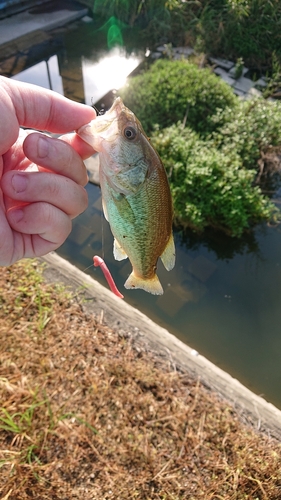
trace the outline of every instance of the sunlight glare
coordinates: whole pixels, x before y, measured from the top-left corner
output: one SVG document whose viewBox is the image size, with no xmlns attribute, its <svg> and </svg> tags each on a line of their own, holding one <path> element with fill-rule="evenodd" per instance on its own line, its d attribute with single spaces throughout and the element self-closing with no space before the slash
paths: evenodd
<svg viewBox="0 0 281 500">
<path fill-rule="evenodd" d="M 84 80 L 85 99 L 86 103 L 90 105 L 96 102 L 108 92 L 113 89 L 119 89 L 125 84 L 127 76 L 141 63 L 141 57 L 134 55 L 126 56 L 125 51 L 119 47 L 115 47 L 111 52 L 95 63 L 85 58 L 82 59 L 82 64 Z"/>
</svg>

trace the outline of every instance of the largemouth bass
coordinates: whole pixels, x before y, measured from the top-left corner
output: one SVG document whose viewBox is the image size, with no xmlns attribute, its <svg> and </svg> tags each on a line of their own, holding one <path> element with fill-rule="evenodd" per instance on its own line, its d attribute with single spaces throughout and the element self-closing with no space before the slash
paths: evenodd
<svg viewBox="0 0 281 500">
<path fill-rule="evenodd" d="M 119 96 L 108 111 L 77 131 L 80 137 L 94 148 L 99 153 L 100 161 L 100 181 L 104 214 L 110 225 L 114 238 L 114 247 L 113 252 L 116 260 L 121 260 L 128 257 L 133 269 L 124 286 L 128 289 L 139 288 L 151 293 L 159 295 L 164 292 L 156 273 L 157 262 L 160 257 L 166 269 L 171 270 L 175 263 L 175 249 L 172 231 L 172 220 L 173 214 L 171 194 L 166 174 L 161 159 L 150 143 L 139 121 L 133 113 L 123 104 L 122 100 Z"/>
</svg>

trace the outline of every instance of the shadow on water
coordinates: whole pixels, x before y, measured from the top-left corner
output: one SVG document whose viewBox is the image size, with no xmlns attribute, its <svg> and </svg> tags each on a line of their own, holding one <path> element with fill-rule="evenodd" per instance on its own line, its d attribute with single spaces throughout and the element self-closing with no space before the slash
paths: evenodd
<svg viewBox="0 0 281 500">
<path fill-rule="evenodd" d="M 113 240 L 109 227 L 102 214 L 100 188 L 88 183 L 89 208 L 73 222 L 73 231 L 57 252 L 62 256 L 92 276 L 104 285 L 108 286 L 99 268 L 91 267 L 93 255 L 97 254 L 104 257 L 126 301 L 140 310 L 248 386 L 281 408 L 281 228 L 262 225 L 240 239 L 234 239 L 210 230 L 199 236 L 189 231 L 176 231 L 175 236 L 177 252 L 176 267 L 168 273 L 159 262 L 158 274 L 165 291 L 164 296 L 152 296 L 140 290 L 125 290 L 123 285 L 131 269 L 129 261 L 115 262 L 112 251 Z M 102 103 L 104 96 L 119 85 L 140 63 L 144 56 L 145 48 L 126 40 L 130 32 L 122 28 L 122 39 L 126 49 L 116 46 L 108 50 L 107 30 L 98 30 L 92 20 L 77 22 L 49 33 L 45 40 L 38 40 L 25 49 L 25 58 L 20 52 L 14 60 L 9 54 L 2 54 L 0 62 L 0 73 L 46 87 L 50 87 L 72 99 L 88 103 Z M 276 179 L 270 178 L 264 188 L 270 190 L 274 199 L 280 197 L 280 184 L 274 184 Z"/>
</svg>

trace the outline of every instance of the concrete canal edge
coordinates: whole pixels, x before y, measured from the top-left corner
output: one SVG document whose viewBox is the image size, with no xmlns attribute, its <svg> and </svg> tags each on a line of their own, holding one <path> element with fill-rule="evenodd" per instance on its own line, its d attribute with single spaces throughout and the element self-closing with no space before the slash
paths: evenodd
<svg viewBox="0 0 281 500">
<path fill-rule="evenodd" d="M 62 283 L 84 299 L 83 304 L 88 314 L 94 314 L 97 319 L 101 318 L 109 327 L 126 332 L 130 332 L 134 343 L 140 349 L 148 350 L 157 356 L 166 357 L 175 366 L 200 380 L 202 384 L 233 405 L 235 409 L 242 418 L 264 432 L 281 441 L 281 411 L 261 397 L 255 394 L 227 373 L 186 345 L 165 329 L 156 324 L 142 313 L 117 297 L 111 292 L 101 285 L 90 276 L 84 273 L 64 259 L 53 252 L 39 259 L 47 264 L 44 273 L 45 281 L 53 283 Z"/>
</svg>

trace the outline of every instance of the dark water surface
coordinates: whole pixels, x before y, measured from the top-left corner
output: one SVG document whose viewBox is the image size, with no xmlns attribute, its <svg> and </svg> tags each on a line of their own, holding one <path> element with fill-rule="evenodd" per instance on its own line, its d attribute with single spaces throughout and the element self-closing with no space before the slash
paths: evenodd
<svg viewBox="0 0 281 500">
<path fill-rule="evenodd" d="M 131 269 L 129 261 L 115 262 L 112 253 L 113 240 L 108 225 L 101 212 L 100 188 L 90 184 L 86 187 L 89 195 L 89 208 L 74 221 L 72 234 L 57 252 L 82 270 L 91 266 L 93 254 L 98 254 L 104 257 L 126 301 L 140 310 L 253 390 L 281 408 L 281 227 L 260 226 L 251 234 L 240 240 L 232 239 L 211 231 L 199 239 L 190 233 L 184 235 L 179 232 L 175 234 L 177 257 L 175 269 L 167 273 L 160 261 L 158 274 L 165 291 L 164 296 L 156 297 L 141 291 L 124 290 L 123 285 Z M 99 101 L 109 90 L 121 86 L 125 78 L 137 65 L 143 56 L 146 49 L 139 50 L 114 48 L 108 52 L 106 30 L 97 33 L 93 28 L 93 23 L 81 21 L 63 30 L 56 31 L 51 43 L 38 45 L 25 52 L 25 59 L 18 61 L 19 73 L 12 64 L 11 74 L 3 73 L 18 79 L 49 87 L 74 99 L 88 104 Z M 86 271 L 107 287 L 100 269 L 92 267 Z M 117 33 L 120 44 L 123 34 Z M 8 68 L 8 59 L 3 67 Z"/>
</svg>

